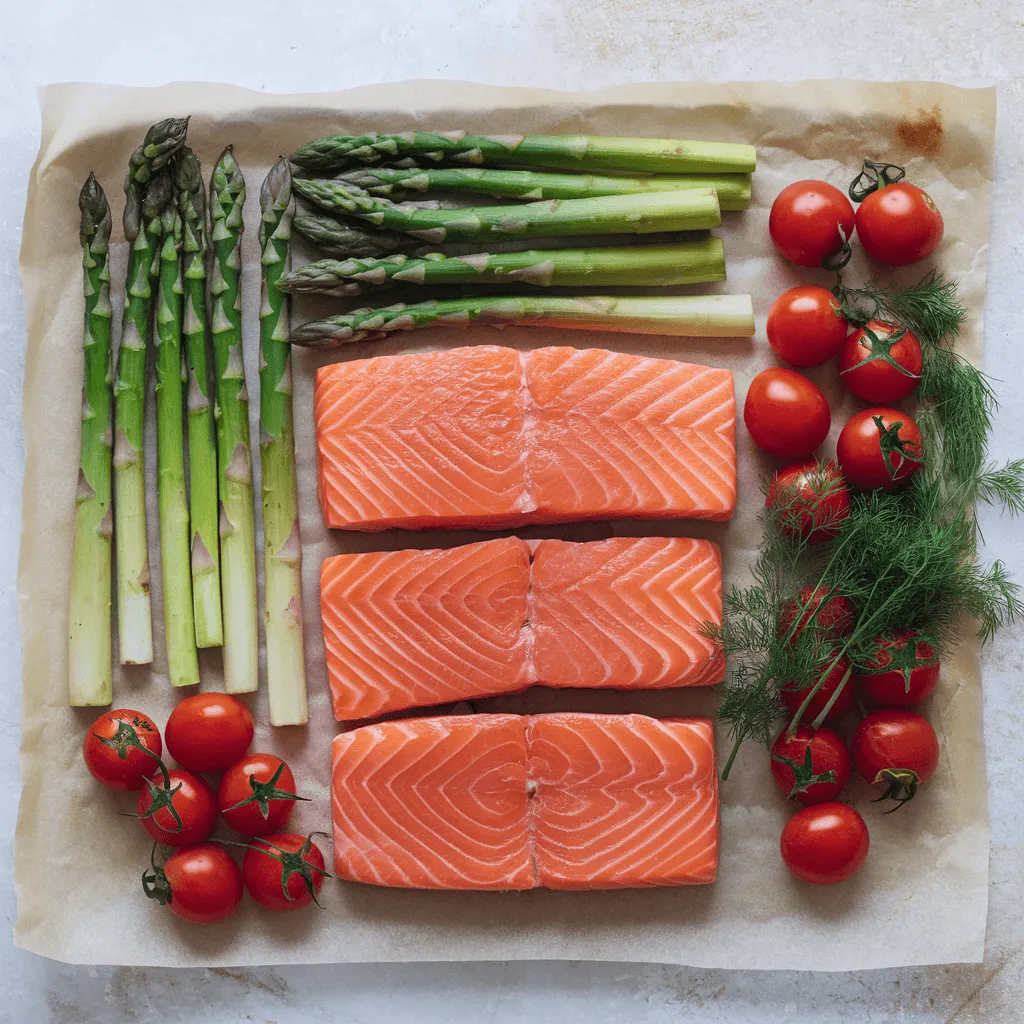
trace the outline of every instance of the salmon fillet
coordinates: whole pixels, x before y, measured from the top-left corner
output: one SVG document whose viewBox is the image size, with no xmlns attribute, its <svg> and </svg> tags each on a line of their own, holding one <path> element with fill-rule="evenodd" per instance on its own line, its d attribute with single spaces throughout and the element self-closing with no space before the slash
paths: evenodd
<svg viewBox="0 0 1024 1024">
<path fill-rule="evenodd" d="M 507 538 L 447 549 L 340 555 L 324 560 L 321 575 L 321 609 L 333 711 L 339 720 L 367 719 L 392 711 L 520 691 L 532 685 L 631 689 L 713 685 L 724 677 L 724 661 L 714 644 L 700 632 L 704 621 L 722 622 L 721 553 L 712 542 L 683 538 L 617 538 L 587 544 Z"/>
<path fill-rule="evenodd" d="M 524 524 L 621 517 L 729 519 L 736 501 L 735 395 L 730 371 L 595 349 L 552 347 L 523 353 L 493 345 L 452 350 L 356 360 L 322 367 L 317 371 L 314 401 L 319 460 L 319 492 L 325 520 L 329 527 L 373 531 L 389 528 L 473 527 L 501 528 Z"/>
<path fill-rule="evenodd" d="M 382 886 L 435 889 L 587 889 L 711 883 L 717 871 L 719 813 L 713 729 L 709 719 L 656 719 L 645 716 L 559 713 L 531 716 L 493 714 L 413 719 L 367 725 L 335 737 L 333 748 L 332 789 L 335 871 L 340 878 Z"/>
</svg>

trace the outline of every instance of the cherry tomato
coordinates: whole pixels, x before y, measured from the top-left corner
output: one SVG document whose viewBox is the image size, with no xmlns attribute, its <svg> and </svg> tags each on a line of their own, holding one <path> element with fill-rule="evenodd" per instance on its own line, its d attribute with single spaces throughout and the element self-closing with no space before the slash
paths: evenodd
<svg viewBox="0 0 1024 1024">
<path fill-rule="evenodd" d="M 856 214 L 856 227 L 863 249 L 874 259 L 893 266 L 907 265 L 926 258 L 938 245 L 943 235 L 943 218 L 929 195 L 914 184 L 903 181 L 882 187 L 868 195 L 861 203 Z"/>
<path fill-rule="evenodd" d="M 780 614 L 779 637 L 789 634 L 799 613 L 800 618 L 790 638 L 794 641 L 811 621 L 820 631 L 823 640 L 838 640 L 850 633 L 855 623 L 855 614 L 852 606 L 845 596 L 833 593 L 830 588 L 823 586 L 814 587 L 806 586 L 800 590 L 797 600 L 790 599 L 785 602 Z"/>
<path fill-rule="evenodd" d="M 289 821 L 295 806 L 295 780 L 292 772 L 284 761 L 272 754 L 251 753 L 245 756 L 227 769 L 221 780 L 217 798 L 221 814 L 228 825 L 243 834 L 253 836 L 280 831 Z"/>
<path fill-rule="evenodd" d="M 323 854 L 312 840 L 312 834 L 308 837 L 290 833 L 275 833 L 255 840 L 253 847 L 247 850 L 243 858 L 242 871 L 245 887 L 252 897 L 265 908 L 276 911 L 286 911 L 298 909 L 313 902 L 327 876 Z"/>
<path fill-rule="evenodd" d="M 791 365 L 802 368 L 821 365 L 837 355 L 846 338 L 849 328 L 849 322 L 838 313 L 838 302 L 831 292 L 818 286 L 799 286 L 789 290 L 776 299 L 769 312 L 766 325 L 766 332 L 770 345 L 779 357 Z"/>
<path fill-rule="evenodd" d="M 766 494 L 766 507 L 776 513 L 776 521 L 784 534 L 793 538 L 799 537 L 813 545 L 835 538 L 850 513 L 850 493 L 835 462 L 820 463 L 815 460 L 806 460 L 781 467 L 773 477 Z"/>
<path fill-rule="evenodd" d="M 828 802 L 805 808 L 797 813 L 786 823 L 781 836 L 780 847 L 782 858 L 788 869 L 801 880 L 815 884 L 833 884 L 846 880 L 858 871 L 866 859 L 869 849 L 869 834 L 863 819 L 857 811 L 845 804 L 837 802 Z"/>
<path fill-rule="evenodd" d="M 215 825 L 218 811 L 216 797 L 212 789 L 201 777 L 180 769 L 173 769 L 168 772 L 170 786 L 164 787 L 162 779 L 149 782 L 139 795 L 137 811 L 143 827 L 154 840 L 175 847 L 183 847 L 200 842 L 209 836 Z M 181 822 L 177 821 L 171 811 L 172 806 Z"/>
<path fill-rule="evenodd" d="M 162 746 L 159 730 L 151 718 L 137 711 L 126 709 L 106 711 L 94 721 L 85 738 L 83 745 L 83 758 L 88 769 L 95 779 L 107 788 L 123 791 L 139 790 L 147 779 L 159 772 Z"/>
<path fill-rule="evenodd" d="M 248 750 L 254 736 L 254 725 L 252 715 L 243 703 L 231 695 L 211 692 L 187 697 L 174 708 L 165 726 L 165 733 L 168 752 L 182 767 L 196 773 L 213 773 L 222 771 L 245 754 Z"/>
<path fill-rule="evenodd" d="M 851 677 L 849 659 L 842 657 L 829 672 L 801 716 L 801 724 L 811 725 L 838 690 L 838 694 L 824 721 L 834 722 L 853 707 L 854 699 L 854 684 Z M 787 684 L 780 689 L 780 697 L 790 717 L 794 716 L 815 684 L 797 688 L 792 684 Z M 835 654 L 830 654 L 820 667 L 821 673 L 825 672 L 835 659 Z"/>
<path fill-rule="evenodd" d="M 864 490 L 881 489 L 894 492 L 923 465 L 924 455 L 920 431 L 915 421 L 907 414 L 891 408 L 873 407 L 855 414 L 844 427 L 837 442 L 837 459 L 844 475 L 851 485 Z"/>
<path fill-rule="evenodd" d="M 851 769 L 850 756 L 842 739 L 829 728 L 820 728 L 816 732 L 803 726 L 788 738 L 788 727 L 779 734 L 771 748 L 771 771 L 774 780 L 787 799 L 797 799 L 804 807 L 835 799 L 848 782 Z"/>
<path fill-rule="evenodd" d="M 844 237 L 848 240 L 853 236 L 856 222 L 853 208 L 847 196 L 833 185 L 818 180 L 804 180 L 793 183 L 782 190 L 772 205 L 769 221 L 769 231 L 776 248 L 788 260 L 801 266 L 812 267 L 820 266 L 823 260 L 838 253 L 842 247 Z"/>
<path fill-rule="evenodd" d="M 927 781 L 936 770 L 940 755 L 938 741 L 934 730 L 925 718 L 913 712 L 897 709 L 877 711 L 868 715 L 861 723 L 854 736 L 851 746 L 851 754 L 858 771 L 869 783 L 887 786 L 879 800 L 890 799 L 897 801 L 897 807 L 913 798 L 920 783 Z"/>
<path fill-rule="evenodd" d="M 772 368 L 762 371 L 754 377 L 748 389 L 744 406 L 744 422 L 754 442 L 763 450 L 778 457 L 793 459 L 806 457 L 825 440 L 831 423 L 830 409 L 822 392 L 808 379 L 795 371 L 781 368 Z"/>
<path fill-rule="evenodd" d="M 876 404 L 898 401 L 913 392 L 920 382 L 923 363 L 922 351 L 918 340 L 912 332 L 873 320 L 864 327 L 854 332 L 844 343 L 839 355 L 840 378 L 851 393 L 863 400 Z"/>
<path fill-rule="evenodd" d="M 876 650 L 871 662 L 857 674 L 862 691 L 879 705 L 890 708 L 904 708 L 917 704 L 932 694 L 938 682 L 940 663 L 934 648 L 920 637 L 916 631 L 906 630 L 877 638 Z"/>
<path fill-rule="evenodd" d="M 192 923 L 212 923 L 226 919 L 235 911 L 243 895 L 242 871 L 224 848 L 214 843 L 199 843 L 174 851 L 161 869 L 154 864 L 152 870 L 143 876 L 143 888 L 146 895 L 159 901 L 179 917 Z"/>
</svg>

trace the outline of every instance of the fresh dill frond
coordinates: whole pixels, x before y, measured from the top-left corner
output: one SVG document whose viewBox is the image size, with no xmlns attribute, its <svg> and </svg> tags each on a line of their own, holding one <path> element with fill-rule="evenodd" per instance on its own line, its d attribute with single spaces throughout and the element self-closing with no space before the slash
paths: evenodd
<svg viewBox="0 0 1024 1024">
<path fill-rule="evenodd" d="M 991 505 L 1001 507 L 1006 511 L 1015 515 L 1024 514 L 1024 459 L 1016 459 L 1000 467 L 987 466 L 978 476 L 976 490 L 978 499 Z"/>
</svg>

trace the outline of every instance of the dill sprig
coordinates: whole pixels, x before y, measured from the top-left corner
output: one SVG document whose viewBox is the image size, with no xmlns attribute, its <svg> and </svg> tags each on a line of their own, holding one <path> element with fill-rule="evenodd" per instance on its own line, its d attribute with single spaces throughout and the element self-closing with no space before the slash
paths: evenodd
<svg viewBox="0 0 1024 1024">
<path fill-rule="evenodd" d="M 763 538 L 750 587 L 732 589 L 724 596 L 722 625 L 705 629 L 731 660 L 718 714 L 735 742 L 722 774 L 726 778 L 741 744 L 748 739 L 768 746 L 783 711 L 779 693 L 784 686 L 811 691 L 789 726 L 795 731 L 803 712 L 841 658 L 848 658 L 854 671 L 871 668 L 880 635 L 913 628 L 943 656 L 954 646 L 963 619 L 974 618 L 981 642 L 989 640 L 1000 627 L 1024 617 L 1020 590 L 1000 562 L 978 565 L 975 501 L 982 500 L 1014 513 L 1024 513 L 1024 458 L 999 466 L 985 465 L 995 397 L 987 377 L 952 348 L 967 316 L 955 283 L 932 271 L 909 289 L 873 281 L 858 290 L 837 283 L 835 291 L 843 313 L 857 325 L 875 318 L 913 331 L 922 345 L 924 360 L 916 417 L 924 441 L 925 465 L 899 493 L 877 491 L 853 496 L 848 516 L 831 525 L 835 540 L 810 547 L 795 528 L 802 515 L 796 494 L 773 495 L 773 508 L 761 511 Z M 814 619 L 814 612 L 825 593 L 849 600 L 856 618 L 851 633 L 836 639 Z M 799 609 L 788 630 L 782 628 L 787 606 Z M 826 707 L 811 724 L 817 728 L 828 712 Z"/>
</svg>

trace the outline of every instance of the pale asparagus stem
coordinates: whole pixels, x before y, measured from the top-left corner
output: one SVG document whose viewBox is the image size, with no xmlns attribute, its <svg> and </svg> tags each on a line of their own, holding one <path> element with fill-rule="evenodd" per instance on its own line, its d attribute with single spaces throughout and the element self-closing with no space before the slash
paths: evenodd
<svg viewBox="0 0 1024 1024">
<path fill-rule="evenodd" d="M 182 152 L 177 167 L 177 180 L 183 231 L 183 329 L 188 367 L 187 398 L 191 534 L 191 565 L 196 643 L 201 648 L 220 646 L 223 641 L 218 523 L 217 464 L 208 377 L 206 293 L 206 258 L 208 250 L 204 186 L 199 161 L 187 146 Z"/>
<path fill-rule="evenodd" d="M 436 252 L 417 259 L 398 254 L 380 259 L 321 260 L 295 270 L 281 279 L 278 287 L 292 293 L 316 293 L 339 296 L 357 295 L 391 285 L 421 285 L 492 284 L 550 286 L 673 286 L 725 280 L 726 274 L 722 242 L 717 236 L 701 240 L 670 245 L 595 249 L 529 251 L 447 257 Z"/>
<path fill-rule="evenodd" d="M 755 332 L 750 295 L 638 297 L 602 296 L 568 297 L 533 295 L 465 298 L 366 309 L 303 324 L 291 332 L 291 343 L 309 347 L 330 347 L 355 342 L 379 340 L 393 332 L 432 327 L 465 327 L 471 324 L 558 327 L 686 337 L 747 338 Z"/>
<path fill-rule="evenodd" d="M 69 697 L 71 706 L 103 706 L 112 702 L 112 639 L 111 632 L 112 530 L 111 328 L 110 279 L 108 258 L 112 216 L 104 193 L 94 175 L 90 174 L 78 197 L 81 214 L 80 239 L 83 255 L 85 311 L 83 340 L 84 366 L 81 418 L 80 464 L 76 497 L 74 558 L 72 568 L 69 626 Z"/>
<path fill-rule="evenodd" d="M 291 353 L 289 339 L 288 299 L 278 286 L 279 277 L 289 269 L 291 229 L 295 206 L 288 160 L 282 158 L 269 173 L 261 188 L 261 221 L 259 234 L 262 269 L 260 393 L 262 489 L 265 573 L 265 625 L 270 722 L 275 726 L 306 724 L 308 719 L 304 655 L 301 574 L 301 549 L 293 430 Z"/>
<path fill-rule="evenodd" d="M 376 195 L 396 199 L 405 199 L 411 195 L 434 191 L 451 191 L 530 200 L 581 198 L 683 189 L 716 189 L 722 211 L 745 210 L 750 206 L 752 177 L 748 174 L 718 174 L 668 175 L 637 178 L 482 168 L 418 168 L 408 169 L 365 167 L 338 174 L 338 179 Z"/>
<path fill-rule="evenodd" d="M 466 166 L 525 166 L 569 169 L 576 171 L 606 171 L 673 174 L 702 173 L 749 173 L 755 169 L 756 152 L 753 146 L 743 144 L 647 138 L 593 136 L 469 135 L 462 130 L 442 133 L 404 132 L 394 134 L 336 135 L 313 140 L 294 153 L 291 159 L 307 172 L 330 172 L 363 165 L 396 164 L 403 166 L 452 164 Z"/>
<path fill-rule="evenodd" d="M 717 193 L 711 189 L 688 190 L 583 199 L 553 200 L 515 205 L 451 209 L 426 209 L 394 203 L 333 179 L 295 179 L 294 188 L 304 198 L 322 208 L 347 214 L 374 226 L 400 232 L 436 245 L 448 241 L 517 240 L 527 238 L 603 234 L 644 234 L 669 231 L 703 230 L 720 226 L 721 219 Z"/>
<path fill-rule="evenodd" d="M 153 653 L 143 440 L 147 355 L 153 300 L 153 286 L 157 273 L 160 217 L 172 197 L 171 183 L 162 169 L 183 144 L 188 119 L 171 119 L 154 124 L 131 158 L 125 182 L 126 203 L 123 219 L 125 237 L 131 247 L 126 280 L 125 306 L 115 385 L 114 481 L 115 537 L 117 573 L 119 658 L 122 664 L 144 664 L 152 662 Z"/>
<path fill-rule="evenodd" d="M 211 324 L 215 363 L 219 510 L 225 687 L 229 693 L 254 692 L 258 687 L 258 622 L 255 559 L 255 532 L 247 393 L 242 354 L 240 275 L 245 183 L 229 146 L 215 165 L 211 182 L 211 237 L 214 253 L 210 282 Z"/>
<path fill-rule="evenodd" d="M 190 562 L 189 513 L 186 490 L 183 415 L 182 286 L 181 265 L 182 228 L 177 203 L 171 202 L 164 213 L 156 310 L 157 357 L 156 368 L 158 505 L 159 509 L 161 574 L 168 676 L 173 687 L 196 685 L 200 682 L 196 646 Z"/>
</svg>

